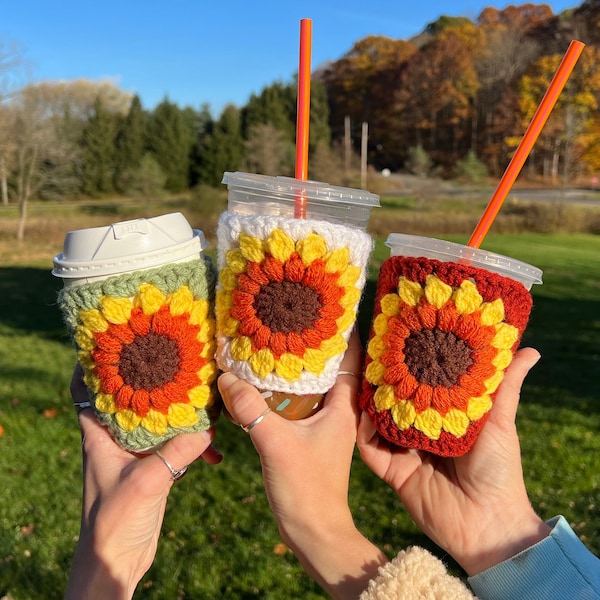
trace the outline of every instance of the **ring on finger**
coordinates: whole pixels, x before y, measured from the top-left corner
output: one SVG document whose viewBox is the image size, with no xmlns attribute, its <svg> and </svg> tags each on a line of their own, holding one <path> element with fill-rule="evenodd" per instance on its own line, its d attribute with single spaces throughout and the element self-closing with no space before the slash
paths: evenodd
<svg viewBox="0 0 600 600">
<path fill-rule="evenodd" d="M 171 474 L 171 480 L 175 482 L 179 480 L 184 476 L 187 471 L 188 467 L 186 466 L 181 469 L 176 470 L 158 450 L 156 450 L 155 453 L 163 463 L 167 467 Z"/>
<path fill-rule="evenodd" d="M 241 428 L 247 433 L 255 427 L 261 422 L 262 422 L 267 415 L 271 412 L 271 408 L 269 407 L 255 419 L 246 425 L 240 425 Z"/>
<path fill-rule="evenodd" d="M 89 401 L 86 401 L 82 402 L 77 402 L 73 403 L 75 409 L 78 415 L 82 410 L 83 410 L 92 406 L 91 402 Z"/>
</svg>

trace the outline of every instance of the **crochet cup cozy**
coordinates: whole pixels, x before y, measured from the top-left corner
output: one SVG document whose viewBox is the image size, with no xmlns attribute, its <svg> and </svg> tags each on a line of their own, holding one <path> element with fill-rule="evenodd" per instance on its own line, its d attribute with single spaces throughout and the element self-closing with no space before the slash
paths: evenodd
<svg viewBox="0 0 600 600">
<path fill-rule="evenodd" d="M 309 220 L 272 216 L 248 216 L 225 212 L 220 217 L 217 233 L 219 278 L 216 297 L 217 333 L 217 363 L 222 370 L 231 371 L 260 389 L 300 395 L 326 393 L 334 383 L 354 323 L 365 280 L 366 267 L 372 247 L 372 240 L 366 232 L 357 228 L 318 220 Z"/>
<path fill-rule="evenodd" d="M 389 441 L 399 446 L 424 450 L 443 456 L 461 456 L 471 448 L 488 416 L 498 388 L 518 346 L 532 307 L 532 298 L 525 286 L 515 280 L 472 266 L 429 259 L 392 256 L 383 263 L 379 275 L 373 322 L 366 354 L 364 375 L 360 400 L 361 409 L 368 412 L 380 434 Z"/>
<path fill-rule="evenodd" d="M 127 450 L 138 452 L 154 448 L 179 433 L 207 430 L 219 415 L 214 386 L 217 370 L 214 358 L 215 346 L 214 291 L 216 272 L 207 256 L 187 262 L 171 264 L 157 268 L 117 275 L 100 281 L 62 288 L 58 296 L 58 305 L 78 350 L 78 356 L 98 419 L 107 427 L 117 442 Z"/>
</svg>

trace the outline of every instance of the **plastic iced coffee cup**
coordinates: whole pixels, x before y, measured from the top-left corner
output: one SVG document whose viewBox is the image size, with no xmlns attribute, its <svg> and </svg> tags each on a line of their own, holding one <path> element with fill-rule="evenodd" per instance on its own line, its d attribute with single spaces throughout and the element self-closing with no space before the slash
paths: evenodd
<svg viewBox="0 0 600 600">
<path fill-rule="evenodd" d="M 222 181 L 228 185 L 228 209 L 221 216 L 217 230 L 219 279 L 216 300 L 217 326 L 217 361 L 220 368 L 235 373 L 258 388 L 274 412 L 288 419 L 300 419 L 318 411 L 325 393 L 334 385 L 356 316 L 358 305 L 366 279 L 366 268 L 372 248 L 372 239 L 365 230 L 373 207 L 379 206 L 379 197 L 363 190 L 331 186 L 325 183 L 228 171 Z M 304 203 L 306 218 L 295 218 L 295 207 L 299 199 Z"/>
<path fill-rule="evenodd" d="M 542 271 L 534 266 L 506 256 L 441 240 L 404 234 L 391 234 L 387 241 L 392 254 L 382 265 L 378 280 L 373 320 L 366 356 L 360 403 L 361 409 L 369 413 L 378 431 L 384 438 L 398 446 L 423 450 L 443 456 L 461 456 L 470 450 L 489 415 L 499 386 L 518 346 L 528 321 L 532 305 L 530 290 L 533 284 L 542 284 Z"/>
<path fill-rule="evenodd" d="M 55 256 L 53 274 L 63 280 L 64 284 L 58 295 L 58 304 L 75 345 L 96 415 L 123 447 L 133 452 L 144 452 L 157 447 L 178 433 L 206 430 L 218 416 L 214 387 L 217 369 L 214 357 L 215 346 L 214 291 L 217 273 L 210 260 L 203 252 L 207 245 L 203 232 L 192 228 L 181 212 L 151 218 L 123 221 L 106 226 L 71 231 L 66 234 L 62 253 Z"/>
</svg>

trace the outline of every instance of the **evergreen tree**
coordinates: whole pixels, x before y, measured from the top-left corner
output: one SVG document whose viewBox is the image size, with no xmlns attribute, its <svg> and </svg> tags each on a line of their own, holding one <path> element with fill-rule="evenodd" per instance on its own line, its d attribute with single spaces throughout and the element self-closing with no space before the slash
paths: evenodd
<svg viewBox="0 0 600 600">
<path fill-rule="evenodd" d="M 214 121 L 211 114 L 210 108 L 208 104 L 203 104 L 199 112 L 196 113 L 196 129 L 193 146 L 190 157 L 190 184 L 192 188 L 202 181 L 201 163 L 202 161 L 202 150 L 204 142 L 211 133 L 214 127 Z"/>
<path fill-rule="evenodd" d="M 82 138 L 82 152 L 81 175 L 82 189 L 84 193 L 94 195 L 113 192 L 114 152 L 117 127 L 117 118 L 115 114 L 108 111 L 104 106 L 99 95 L 95 101 L 93 114 L 88 120 L 84 128 Z"/>
<path fill-rule="evenodd" d="M 166 177 L 165 187 L 168 191 L 178 192 L 189 188 L 190 154 L 194 141 L 187 126 L 183 113 L 177 105 L 165 99 L 158 105 L 150 116 L 147 129 L 148 135 L 148 146 Z"/>
<path fill-rule="evenodd" d="M 146 126 L 147 118 L 142 106 L 139 96 L 135 95 L 132 100 L 128 113 L 122 123 L 116 139 L 115 160 L 115 186 L 121 191 L 123 191 L 123 184 L 121 180 L 123 173 L 127 172 L 138 167 L 145 151 Z"/>
<path fill-rule="evenodd" d="M 254 126 L 269 123 L 284 134 L 288 140 L 293 141 L 295 137 L 296 107 L 296 91 L 294 85 L 278 82 L 264 88 L 258 96 L 253 94 L 242 111 L 242 129 L 244 138 L 248 139 L 250 132 Z"/>
<path fill-rule="evenodd" d="M 199 171 L 201 181 L 214 186 L 219 185 L 225 171 L 231 171 L 240 168 L 244 151 L 244 143 L 241 132 L 241 125 L 240 112 L 234 105 L 229 105 L 224 110 L 219 119 L 214 125 L 210 134 L 206 136 L 201 145 L 199 155 L 200 160 Z"/>
</svg>

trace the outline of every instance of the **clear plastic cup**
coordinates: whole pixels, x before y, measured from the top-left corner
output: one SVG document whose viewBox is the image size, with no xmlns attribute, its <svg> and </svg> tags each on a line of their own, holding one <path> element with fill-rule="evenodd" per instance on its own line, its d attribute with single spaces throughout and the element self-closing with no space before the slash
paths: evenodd
<svg viewBox="0 0 600 600">
<path fill-rule="evenodd" d="M 392 233 L 386 242 L 392 254 L 382 265 L 379 273 L 372 326 L 366 356 L 360 408 L 369 413 L 378 431 L 384 438 L 398 446 L 423 450 L 442 456 L 461 456 L 471 449 L 488 417 L 499 386 L 517 348 L 527 324 L 532 306 L 531 286 L 542 283 L 542 271 L 534 266 L 509 257 L 433 238 Z"/>
<path fill-rule="evenodd" d="M 379 205 L 379 196 L 363 190 L 332 186 L 326 183 L 227 171 L 222 180 L 228 187 L 228 209 L 220 218 L 218 229 L 218 266 L 220 277 L 217 293 L 217 359 L 221 369 L 234 372 L 256 386 L 274 412 L 288 419 L 304 418 L 319 410 L 324 394 L 333 386 L 356 316 L 356 311 L 365 282 L 366 268 L 372 248 L 372 240 L 366 230 L 371 210 Z M 298 203 L 302 203 L 304 218 L 296 218 Z"/>
<path fill-rule="evenodd" d="M 217 271 L 203 252 L 207 245 L 203 232 L 192 228 L 181 212 L 145 219 L 137 219 L 68 232 L 65 237 L 63 252 L 54 257 L 53 274 L 65 282 L 58 294 L 57 302 L 75 346 L 96 415 L 125 449 L 139 453 L 151 452 L 178 433 L 207 430 L 220 415 L 214 385 L 216 379 L 214 297 Z"/>
</svg>

